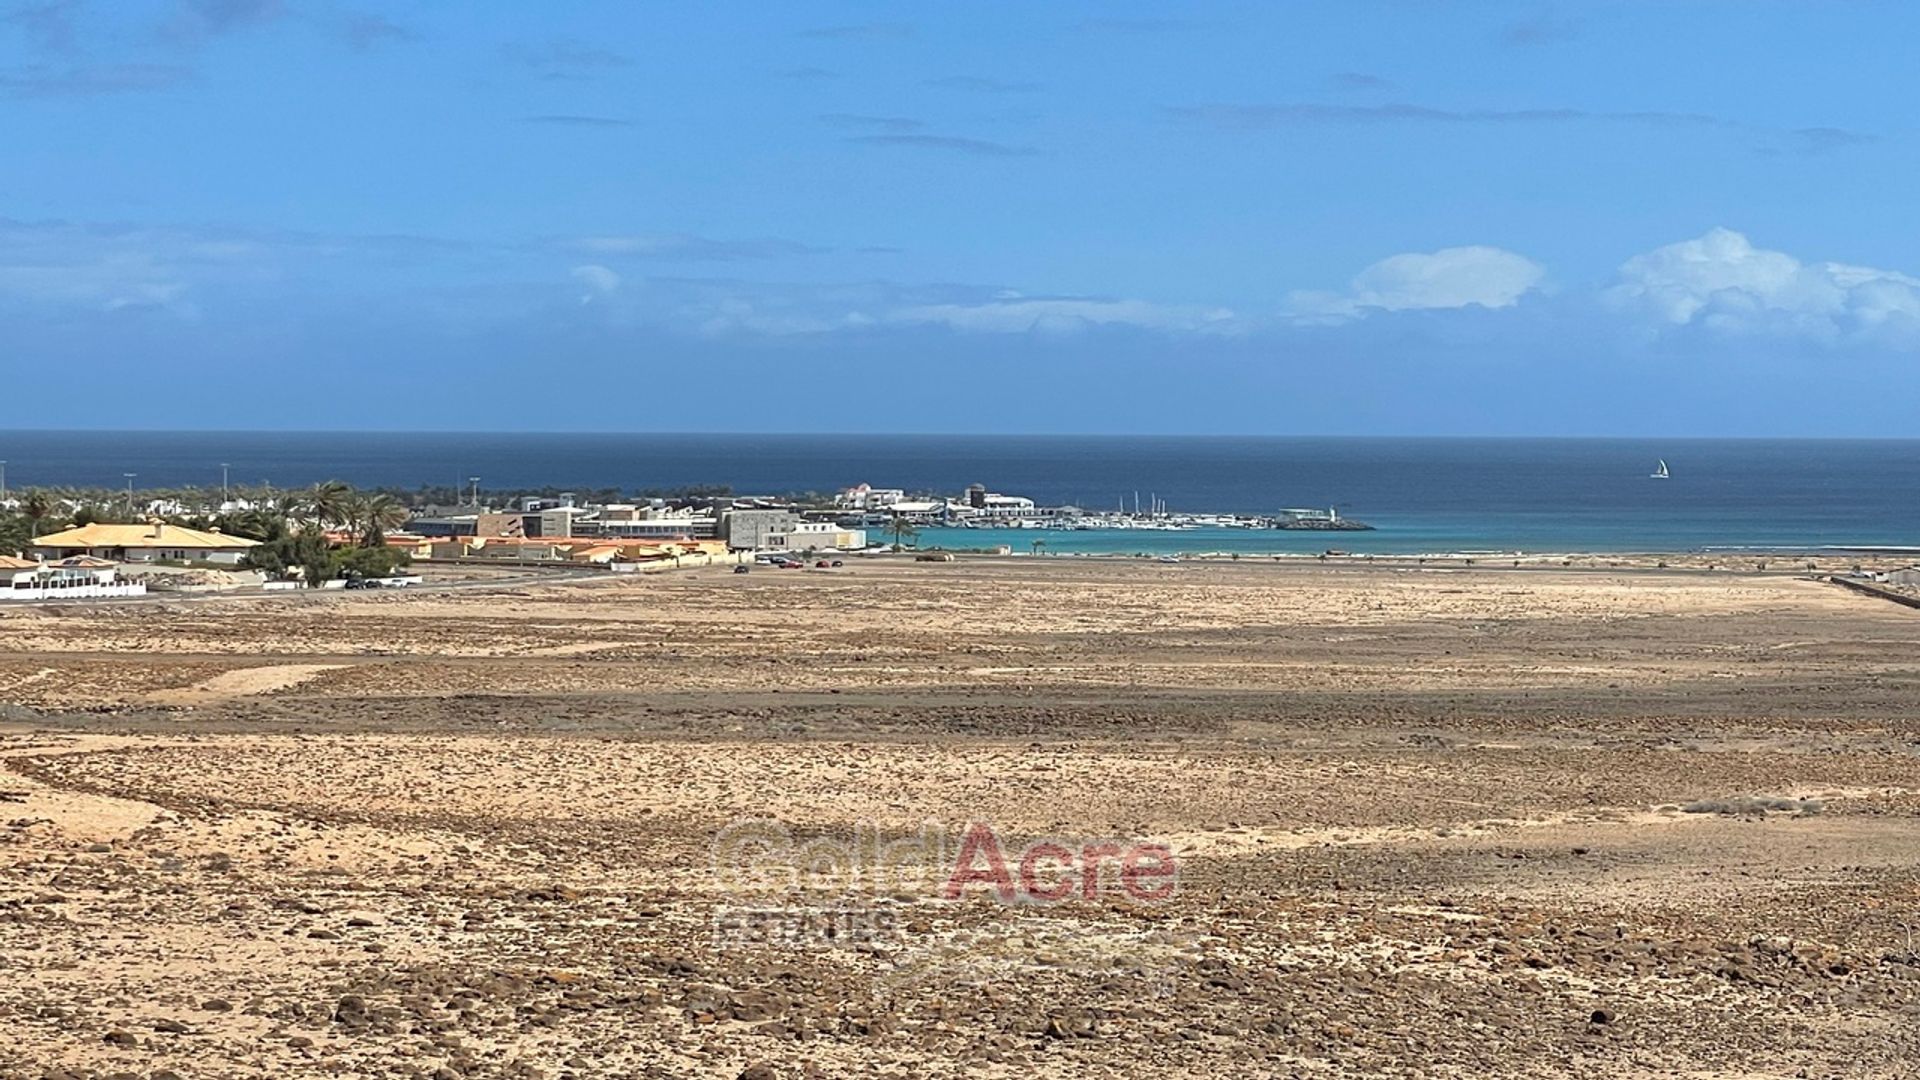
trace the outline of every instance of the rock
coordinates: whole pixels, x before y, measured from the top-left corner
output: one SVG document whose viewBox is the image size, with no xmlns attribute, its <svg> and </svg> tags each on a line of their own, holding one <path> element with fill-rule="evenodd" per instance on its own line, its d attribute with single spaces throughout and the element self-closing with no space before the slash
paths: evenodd
<svg viewBox="0 0 1920 1080">
<path fill-rule="evenodd" d="M 137 1037 L 131 1033 L 124 1030 L 117 1029 L 107 1033 L 104 1037 L 104 1041 L 110 1045 L 125 1047 L 132 1047 L 137 1045 L 138 1041 Z"/>
<path fill-rule="evenodd" d="M 191 1032 L 191 1028 L 183 1022 L 173 1019 L 161 1019 L 153 1023 L 154 1030 L 164 1033 L 175 1034 L 187 1034 Z"/>
<path fill-rule="evenodd" d="M 224 1012 L 231 1011 L 233 1007 L 231 1003 L 224 999 L 215 998 L 203 1002 L 200 1007 L 203 1011 L 216 1012 Z"/>
<path fill-rule="evenodd" d="M 757 1062 L 748 1065 L 739 1075 L 739 1080 L 778 1080 L 778 1073 L 772 1066 L 765 1063 Z"/>
<path fill-rule="evenodd" d="M 1612 1024 L 1617 1017 L 1613 1010 L 1605 1008 L 1594 1009 L 1590 1016 L 1590 1023 L 1601 1026 Z"/>
</svg>

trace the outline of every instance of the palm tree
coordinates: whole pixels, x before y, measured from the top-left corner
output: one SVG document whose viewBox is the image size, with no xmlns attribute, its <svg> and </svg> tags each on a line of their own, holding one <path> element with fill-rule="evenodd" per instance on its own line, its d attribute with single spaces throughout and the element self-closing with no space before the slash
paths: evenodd
<svg viewBox="0 0 1920 1080">
<path fill-rule="evenodd" d="M 895 512 L 888 526 L 888 530 L 893 538 L 893 548 L 896 552 L 902 549 L 904 540 L 913 538 L 916 534 L 916 529 L 901 513 Z"/>
<path fill-rule="evenodd" d="M 397 529 L 407 521 L 410 512 L 393 495 L 382 492 L 358 500 L 357 520 L 360 525 L 360 541 L 363 547 L 379 547 L 384 545 L 384 537 L 387 532 Z"/>
<path fill-rule="evenodd" d="M 352 520 L 352 504 L 356 496 L 352 488 L 343 482 L 336 480 L 330 480 L 313 486 L 300 500 L 305 516 L 322 527 L 351 524 Z"/>
<path fill-rule="evenodd" d="M 20 503 L 22 511 L 32 524 L 31 533 L 36 540 L 40 534 L 42 521 L 52 515 L 57 506 L 56 500 L 44 490 L 36 488 L 27 492 Z"/>
<path fill-rule="evenodd" d="M 277 513 L 257 508 L 253 508 L 216 519 L 224 531 L 250 539 L 264 542 L 277 540 L 287 535 L 288 529 L 286 518 Z"/>
<path fill-rule="evenodd" d="M 340 503 L 337 525 L 347 533 L 350 538 L 357 538 L 363 534 L 368 497 L 357 492 L 350 491 Z"/>
<path fill-rule="evenodd" d="M 1038 537 L 1032 541 L 1031 546 L 1033 555 L 1037 556 L 1041 554 L 1046 545 L 1046 539 Z"/>
</svg>

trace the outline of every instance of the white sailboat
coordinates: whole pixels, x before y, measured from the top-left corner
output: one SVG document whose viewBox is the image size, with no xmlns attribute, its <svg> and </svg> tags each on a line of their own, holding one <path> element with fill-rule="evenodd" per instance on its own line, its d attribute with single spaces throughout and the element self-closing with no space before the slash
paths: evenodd
<svg viewBox="0 0 1920 1080">
<path fill-rule="evenodd" d="M 1661 479 L 1666 479 L 1670 478 L 1669 470 L 1667 464 L 1664 459 L 1660 459 L 1657 464 L 1656 470 L 1650 474 L 1650 478 Z"/>
</svg>

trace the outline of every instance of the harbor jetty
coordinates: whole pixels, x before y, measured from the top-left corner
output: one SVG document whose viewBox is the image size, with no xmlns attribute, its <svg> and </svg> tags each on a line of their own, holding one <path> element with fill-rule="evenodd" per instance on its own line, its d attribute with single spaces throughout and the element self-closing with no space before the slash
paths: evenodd
<svg viewBox="0 0 1920 1080">
<path fill-rule="evenodd" d="M 1206 529 L 1228 529 L 1348 532 L 1372 531 L 1374 526 L 1340 514 L 1337 508 L 1282 508 L 1271 514 L 1251 514 L 1173 511 L 1158 494 L 1134 495 L 1131 508 L 1123 497 L 1114 510 L 1093 510 L 1070 504 L 1054 506 L 1038 505 L 1033 499 L 989 491 L 984 485 L 973 484 L 960 497 L 912 496 L 899 489 L 878 489 L 864 484 L 841 492 L 834 500 L 845 525 L 879 528 L 901 519 L 915 525 L 975 529 L 1136 530 L 1172 531 Z"/>
</svg>

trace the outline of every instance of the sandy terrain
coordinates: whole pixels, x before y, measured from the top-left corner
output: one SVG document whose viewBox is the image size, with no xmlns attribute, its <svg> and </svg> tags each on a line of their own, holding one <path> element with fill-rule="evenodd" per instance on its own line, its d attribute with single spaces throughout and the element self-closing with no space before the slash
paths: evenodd
<svg viewBox="0 0 1920 1080">
<path fill-rule="evenodd" d="M 982 559 L 949 564 L 862 561 L 838 571 L 717 572 L 463 591 L 7 608 L 0 622 L 0 1077 L 1198 1076 L 1647 1077 L 1920 1076 L 1920 612 L 1782 572 L 1624 568 Z M 1008 857 L 1012 903 L 982 881 L 945 896 L 964 835 L 991 836 Z M 1178 879 L 1122 874 L 1129 852 Z M 1038 869 L 1021 892 L 1020 853 Z"/>
</svg>

